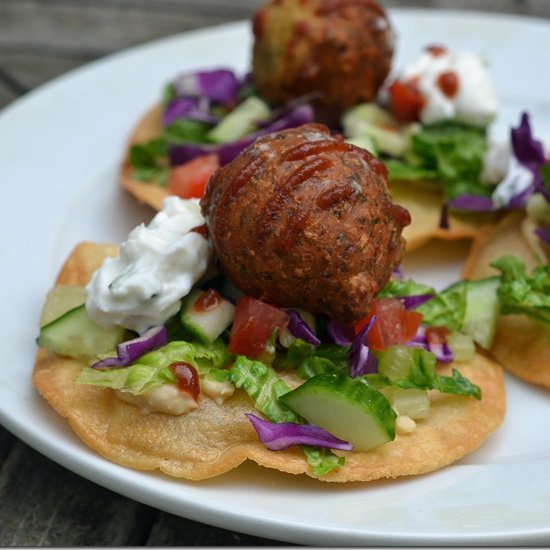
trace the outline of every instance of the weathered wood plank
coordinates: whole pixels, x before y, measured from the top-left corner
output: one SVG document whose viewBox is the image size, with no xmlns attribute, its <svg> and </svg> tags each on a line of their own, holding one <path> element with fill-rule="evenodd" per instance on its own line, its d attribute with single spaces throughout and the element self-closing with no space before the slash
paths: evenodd
<svg viewBox="0 0 550 550">
<path fill-rule="evenodd" d="M 210 527 L 187 519 L 164 513 L 160 513 L 155 522 L 146 543 L 149 546 L 268 546 L 285 546 L 285 543 L 239 533 L 214 527 Z"/>
<path fill-rule="evenodd" d="M 0 546 L 104 546 L 141 545 L 146 538 L 156 513 L 154 509 L 125 498 L 92 483 L 70 472 L 19 442 L 13 448 L 0 473 Z"/>
<path fill-rule="evenodd" d="M 3 468 L 5 461 L 17 441 L 15 436 L 5 429 L 0 425 L 0 473 Z"/>
</svg>

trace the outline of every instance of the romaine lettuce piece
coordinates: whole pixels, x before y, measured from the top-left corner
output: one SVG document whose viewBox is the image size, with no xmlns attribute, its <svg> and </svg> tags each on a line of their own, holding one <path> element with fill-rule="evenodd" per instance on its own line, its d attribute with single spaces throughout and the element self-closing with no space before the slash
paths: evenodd
<svg viewBox="0 0 550 550">
<path fill-rule="evenodd" d="M 550 325 L 550 264 L 540 265 L 533 270 L 531 275 L 526 274 L 524 263 L 515 256 L 505 256 L 491 263 L 491 265 L 500 271 L 502 280 L 497 292 L 501 304 L 500 308 L 501 314 L 524 314 L 546 325 Z"/>
<path fill-rule="evenodd" d="M 168 383 L 176 384 L 176 374 L 167 366 L 160 366 L 136 364 L 127 367 L 108 369 L 110 370 L 100 370 L 87 367 L 82 369 L 75 381 L 76 383 L 93 385 L 128 392 L 134 395 L 138 395 L 153 387 Z"/>
</svg>

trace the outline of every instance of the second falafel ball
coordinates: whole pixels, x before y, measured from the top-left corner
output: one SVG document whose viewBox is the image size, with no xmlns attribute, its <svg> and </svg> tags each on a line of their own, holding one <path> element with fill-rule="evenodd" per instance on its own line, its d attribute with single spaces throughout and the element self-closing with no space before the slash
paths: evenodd
<svg viewBox="0 0 550 550">
<path fill-rule="evenodd" d="M 318 105 L 335 115 L 358 103 L 372 101 L 390 71 L 394 48 L 395 35 L 385 11 L 375 0 L 273 0 L 257 11 L 253 19 L 253 31 L 255 39 L 252 60 L 254 79 L 261 96 L 273 102 L 283 102 L 311 92 L 320 92 Z"/>
<path fill-rule="evenodd" d="M 375 294 L 385 285 L 404 255 L 405 242 L 401 235 L 403 227 L 411 223 L 408 211 L 392 202 L 387 187 L 387 172 L 385 166 L 365 150 L 344 142 L 341 137 L 331 136 L 329 130 L 321 124 L 308 124 L 262 137 L 213 175 L 208 184 L 201 204 L 209 234 L 222 269 L 236 287 L 249 295 L 283 307 L 300 307 L 314 314 L 323 314 L 347 324 L 353 323 L 368 314 Z"/>
</svg>

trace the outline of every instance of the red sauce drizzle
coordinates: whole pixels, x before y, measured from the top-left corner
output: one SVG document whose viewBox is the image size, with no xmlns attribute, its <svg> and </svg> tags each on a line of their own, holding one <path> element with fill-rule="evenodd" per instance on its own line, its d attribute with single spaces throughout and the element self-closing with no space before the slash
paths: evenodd
<svg viewBox="0 0 550 550">
<path fill-rule="evenodd" d="M 437 80 L 437 84 L 445 96 L 452 99 L 457 94 L 459 87 L 459 78 L 455 71 L 445 71 L 440 74 Z"/>
<path fill-rule="evenodd" d="M 206 238 L 208 237 L 208 230 L 206 224 L 204 224 L 193 228 L 189 231 L 194 232 L 195 232 Z"/>
<path fill-rule="evenodd" d="M 217 213 L 216 218 L 216 228 L 215 230 L 218 235 L 223 235 L 225 229 L 226 215 L 229 211 L 229 204 L 243 186 L 244 187 L 264 163 L 266 159 L 266 154 L 260 154 L 260 155 L 248 161 L 234 177 L 229 181 L 225 185 L 221 192 L 216 209 Z"/>
<path fill-rule="evenodd" d="M 288 178 L 277 187 L 275 189 L 259 217 L 259 220 L 256 227 L 257 236 L 260 240 L 266 238 L 273 230 L 276 223 L 285 204 L 289 201 L 292 190 L 307 181 L 317 173 L 324 171 L 332 166 L 332 160 L 322 157 L 313 160 L 307 163 L 300 164 L 297 169 L 292 172 Z"/>
<path fill-rule="evenodd" d="M 334 204 L 350 197 L 353 193 L 353 187 L 347 182 L 343 185 L 335 185 L 324 190 L 316 199 L 316 205 L 322 209 L 329 209 Z"/>
<path fill-rule="evenodd" d="M 173 371 L 176 376 L 178 384 L 178 388 L 182 391 L 189 393 L 195 400 L 198 398 L 200 392 L 199 379 L 196 369 L 188 363 L 184 362 L 174 362 L 168 367 Z"/>
<path fill-rule="evenodd" d="M 205 312 L 211 310 L 215 308 L 222 302 L 223 298 L 217 290 L 213 289 L 208 289 L 200 295 L 193 305 L 193 310 L 197 312 Z"/>
<path fill-rule="evenodd" d="M 303 160 L 310 156 L 321 154 L 325 152 L 344 152 L 353 148 L 347 143 L 343 141 L 325 139 L 327 140 L 321 140 L 302 143 L 288 149 L 281 156 L 281 162 L 290 161 Z"/>
<path fill-rule="evenodd" d="M 426 47 L 426 51 L 432 55 L 432 56 L 437 57 L 443 55 L 448 52 L 447 48 L 441 45 L 431 45 Z"/>
<path fill-rule="evenodd" d="M 292 247 L 295 242 L 298 235 L 302 233 L 309 219 L 309 211 L 293 209 L 286 223 L 274 244 L 274 247 L 277 252 L 284 253 L 288 252 Z"/>
</svg>

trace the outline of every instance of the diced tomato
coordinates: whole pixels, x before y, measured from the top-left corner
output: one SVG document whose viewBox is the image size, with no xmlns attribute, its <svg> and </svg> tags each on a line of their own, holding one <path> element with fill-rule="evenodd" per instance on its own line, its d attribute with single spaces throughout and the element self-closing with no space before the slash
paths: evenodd
<svg viewBox="0 0 550 550">
<path fill-rule="evenodd" d="M 420 118 L 420 113 L 425 103 L 424 97 L 414 82 L 407 82 L 395 81 L 390 85 L 389 90 L 391 109 L 396 119 L 401 122 L 405 123 L 418 121 Z"/>
<path fill-rule="evenodd" d="M 359 322 L 355 327 L 356 335 L 361 330 L 370 319 L 372 315 L 376 315 L 376 320 L 371 329 L 367 337 L 367 343 L 370 348 L 377 350 L 382 350 L 392 345 L 404 344 L 410 341 L 415 335 L 422 318 L 422 314 L 406 309 L 401 300 L 394 298 L 380 298 L 375 300 L 374 304 L 369 315 Z"/>
<path fill-rule="evenodd" d="M 270 337 L 276 329 L 282 330 L 288 324 L 288 315 L 285 311 L 257 299 L 247 296 L 243 296 L 237 301 L 229 341 L 229 351 L 233 354 L 245 355 L 252 358 L 258 358 L 266 349 L 266 345 Z"/>
<path fill-rule="evenodd" d="M 202 155 L 182 165 L 174 167 L 169 174 L 167 189 L 170 194 L 176 195 L 182 198 L 202 198 L 208 181 L 212 175 L 219 167 L 218 155 L 212 154 L 210 155 Z"/>
</svg>

